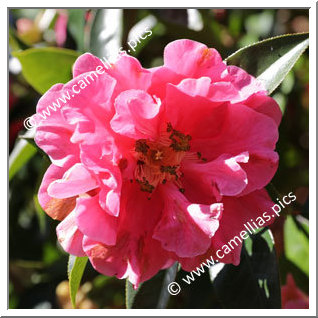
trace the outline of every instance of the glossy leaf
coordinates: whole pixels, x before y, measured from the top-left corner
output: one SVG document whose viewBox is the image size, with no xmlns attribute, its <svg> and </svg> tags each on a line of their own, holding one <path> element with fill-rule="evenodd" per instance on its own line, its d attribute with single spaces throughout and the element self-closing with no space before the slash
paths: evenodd
<svg viewBox="0 0 318 318">
<path fill-rule="evenodd" d="M 264 83 L 266 88 L 270 94 L 274 91 L 283 80 L 301 55 L 307 48 L 309 45 L 309 33 L 299 33 L 297 34 L 289 34 L 271 38 L 261 41 L 243 48 L 228 57 L 225 61 L 230 65 L 237 65 L 256 77 Z"/>
<path fill-rule="evenodd" d="M 84 50 L 84 36 L 85 16 L 85 10 L 81 9 L 69 9 L 68 12 L 68 30 L 75 40 L 77 45 L 77 50 L 82 51 Z"/>
<path fill-rule="evenodd" d="M 100 58 L 112 56 L 114 57 L 117 56 L 121 43 L 121 31 L 122 27 L 121 16 L 121 9 L 101 9 L 97 10 L 91 30 L 90 37 L 90 52 Z"/>
<path fill-rule="evenodd" d="M 302 270 L 305 274 L 309 275 L 309 241 L 307 236 L 304 230 L 308 233 L 309 231 L 308 224 L 303 224 L 303 229 L 297 227 L 297 225 L 291 216 L 288 216 L 285 222 L 284 227 L 284 236 L 285 250 L 286 258 L 289 260 Z"/>
<path fill-rule="evenodd" d="M 176 263 L 165 271 L 165 274 L 158 302 L 157 307 L 159 309 L 165 309 L 167 306 L 170 296 L 171 296 L 169 292 L 168 291 L 168 287 L 171 282 L 175 281 L 178 268 L 178 264 L 176 261 Z"/>
<path fill-rule="evenodd" d="M 35 155 L 37 151 L 36 147 L 35 147 L 25 140 L 20 140 L 16 145 L 10 155 L 9 160 L 9 180 L 11 180 L 18 171 Z"/>
<path fill-rule="evenodd" d="M 280 294 L 280 285 L 278 269 L 271 231 L 267 230 L 250 237 L 251 249 L 249 254 L 244 246 L 242 249 L 241 262 L 237 267 L 231 264 L 226 264 L 213 281 L 214 289 L 223 307 L 229 309 L 265 308 L 270 309 L 281 307 Z"/>
<path fill-rule="evenodd" d="M 37 152 L 41 154 L 44 158 L 46 158 L 49 163 L 50 161 L 49 156 L 37 145 L 34 139 L 35 135 L 35 129 L 31 129 L 33 130 L 29 130 L 26 134 L 22 135 L 19 135 L 18 138 L 26 141 L 34 147 L 36 148 Z"/>
<path fill-rule="evenodd" d="M 166 270 L 162 270 L 156 275 L 149 280 L 144 282 L 136 289 L 134 289 L 132 284 L 126 279 L 126 308 L 128 309 L 135 308 L 133 309 L 140 308 L 166 308 L 169 300 L 170 299 L 170 295 L 167 290 L 167 287 L 170 282 L 174 281 L 177 271 L 177 262 L 173 266 Z"/>
<path fill-rule="evenodd" d="M 11 49 L 15 50 L 26 49 L 30 47 L 26 44 L 20 39 L 19 38 L 16 33 L 13 29 L 9 27 L 9 44 Z"/>
<path fill-rule="evenodd" d="M 49 47 L 44 48 L 33 48 L 21 51 L 12 52 L 12 55 L 18 58 L 22 65 L 22 73 L 31 86 L 41 94 L 45 93 L 51 86 L 57 83 L 67 83 L 72 77 L 72 66 L 80 53 L 68 49 Z"/>
<path fill-rule="evenodd" d="M 298 267 L 293 263 L 287 259 L 286 258 L 284 254 L 283 253 L 280 257 L 279 262 L 280 271 L 281 275 L 281 284 L 284 285 L 286 284 L 286 280 L 288 272 L 289 273 L 291 273 L 295 281 L 297 286 L 301 289 L 307 294 L 309 293 L 309 277 Z"/>
<path fill-rule="evenodd" d="M 72 303 L 73 308 L 76 308 L 76 295 L 86 266 L 88 259 L 88 257 L 79 257 L 71 255 L 69 256 L 68 271 L 69 285 L 70 295 Z"/>
<path fill-rule="evenodd" d="M 46 225 L 45 216 L 46 215 L 40 204 L 38 200 L 38 197 L 36 193 L 33 197 L 33 201 L 37 218 L 39 226 L 40 233 L 43 235 L 45 234 L 45 229 Z"/>
</svg>

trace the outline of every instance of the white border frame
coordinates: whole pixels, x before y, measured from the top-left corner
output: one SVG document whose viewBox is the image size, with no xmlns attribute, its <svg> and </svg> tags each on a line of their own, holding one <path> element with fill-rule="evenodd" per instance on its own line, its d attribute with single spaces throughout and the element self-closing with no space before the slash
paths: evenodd
<svg viewBox="0 0 318 318">
<path fill-rule="evenodd" d="M 309 292 L 310 309 L 306 310 L 296 309 L 291 310 L 275 309 L 235 309 L 231 310 L 223 309 L 160 309 L 156 310 L 150 309 L 93 309 L 73 309 L 69 310 L 51 309 L 7 309 L 8 289 L 7 283 L 8 265 L 6 260 L 2 260 L 0 273 L 2 282 L 0 290 L 0 316 L 7 316 L 106 316 L 164 316 L 168 315 L 179 316 L 271 316 L 316 316 L 316 6 L 316 2 L 304 0 L 298 3 L 296 7 L 291 7 L 292 2 L 288 0 L 280 1 L 267 0 L 261 7 L 255 7 L 256 1 L 240 0 L 241 7 L 237 7 L 238 2 L 234 0 L 223 0 L 220 6 L 213 6 L 213 8 L 240 8 L 244 7 L 253 8 L 309 8 L 310 42 L 309 58 L 310 62 L 309 75 L 309 103 L 310 107 L 309 132 L 309 162 L 310 176 L 309 187 L 310 235 L 309 252 L 310 250 L 309 263 L 310 269 Z M 75 1 L 56 0 L 50 3 L 37 0 L 30 0 L 26 2 L 22 0 L 5 1 L 5 7 L 1 5 L 1 43 L 7 43 L 7 8 L 22 7 L 28 8 L 44 6 L 56 8 L 70 6 L 76 7 L 79 3 Z M 159 7 L 154 3 L 150 3 L 146 1 L 116 1 L 116 6 L 111 6 L 103 0 L 90 0 L 89 7 L 111 7 L 115 8 L 119 6 L 126 8 L 133 7 Z M 187 8 L 209 8 L 216 2 L 198 0 L 194 1 L 184 0 L 181 5 L 176 1 L 172 4 L 172 0 L 160 0 L 161 8 L 176 8 L 180 7 Z M 8 256 L 8 214 L 5 215 L 6 222 L 0 222 L 0 240 L 4 254 Z M 2 136 L 6 135 L 7 139 L 1 137 L 1 149 L 8 149 L 7 143 L 8 137 L 8 109 L 3 105 L 0 109 L 0 116 L 2 120 L 7 119 L 5 124 L 1 128 Z M 7 96 L 8 88 L 8 71 L 1 76 L 1 96 Z M 8 186 L 8 181 L 1 177 L 1 194 L 3 202 L 7 202 Z M 1 58 L 2 70 L 7 69 L 7 49 L 1 49 Z M 2 166 L 8 167 L 8 161 L 5 165 L 6 157 L 1 157 Z M 83 7 L 87 7 L 88 3 L 83 2 Z"/>
</svg>

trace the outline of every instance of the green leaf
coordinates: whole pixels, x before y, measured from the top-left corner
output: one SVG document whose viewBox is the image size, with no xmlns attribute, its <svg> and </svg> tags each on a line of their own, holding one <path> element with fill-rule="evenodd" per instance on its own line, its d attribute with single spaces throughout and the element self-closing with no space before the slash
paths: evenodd
<svg viewBox="0 0 318 318">
<path fill-rule="evenodd" d="M 85 10 L 81 9 L 69 9 L 68 12 L 68 30 L 75 40 L 77 45 L 77 50 L 82 51 L 84 50 L 84 37 L 85 17 Z"/>
<path fill-rule="evenodd" d="M 16 34 L 14 30 L 11 28 L 9 28 L 9 41 L 10 49 L 15 50 L 22 50 L 27 49 L 30 47 L 22 41 Z"/>
<path fill-rule="evenodd" d="M 117 56 L 121 41 L 122 20 L 120 12 L 117 8 L 116 10 L 110 9 L 99 9 L 96 13 L 92 26 L 90 34 L 90 52 L 100 58 L 112 56 Z"/>
<path fill-rule="evenodd" d="M 275 37 L 264 40 L 240 49 L 224 60 L 229 64 L 239 66 L 262 81 L 270 94 L 275 90 L 292 68 L 302 53 L 306 50 L 309 45 L 309 33 L 298 33 L 294 34 L 289 34 Z"/>
<path fill-rule="evenodd" d="M 243 245 L 240 264 L 237 266 L 230 264 L 225 265 L 213 281 L 214 290 L 224 308 L 239 309 L 255 308 L 264 309 L 281 308 L 280 291 L 280 285 L 277 260 L 272 237 L 270 230 L 265 230 L 253 235 L 248 238 L 252 247 L 249 254 Z"/>
<path fill-rule="evenodd" d="M 45 228 L 46 224 L 45 221 L 45 213 L 42 208 L 40 204 L 39 203 L 37 194 L 36 193 L 33 197 L 33 201 L 39 225 L 39 229 L 41 234 L 44 235 L 45 233 Z"/>
<path fill-rule="evenodd" d="M 18 171 L 36 154 L 37 150 L 38 149 L 25 140 L 19 140 L 18 142 L 11 153 L 9 159 L 9 180 L 11 180 Z"/>
<path fill-rule="evenodd" d="M 132 284 L 126 279 L 126 309 L 139 308 L 143 309 L 148 308 L 166 308 L 169 300 L 170 299 L 170 295 L 167 290 L 168 284 L 174 281 L 176 276 L 178 265 L 176 262 L 175 264 L 166 270 L 163 270 L 149 280 L 144 282 L 136 289 L 134 289 Z"/>
<path fill-rule="evenodd" d="M 281 283 L 282 285 L 286 285 L 286 280 L 288 272 L 289 274 L 290 272 L 295 280 L 296 286 L 297 286 L 301 289 L 307 294 L 309 293 L 309 277 L 293 263 L 287 259 L 286 258 L 284 254 L 280 254 L 279 264 L 281 276 Z"/>
<path fill-rule="evenodd" d="M 288 216 L 285 222 L 284 227 L 284 236 L 285 250 L 286 258 L 300 268 L 305 274 L 309 275 L 309 243 L 308 238 L 304 230 L 308 233 L 309 229 L 307 224 L 302 223 L 303 229 L 299 228 L 296 223 L 291 216 Z"/>
<path fill-rule="evenodd" d="M 57 83 L 67 83 L 72 77 L 72 66 L 79 55 L 79 53 L 69 49 L 50 47 L 44 48 L 33 48 L 21 51 L 12 52 L 12 55 L 18 58 L 22 65 L 22 73 L 31 86 L 41 94 L 45 93 L 51 86 Z"/>
<path fill-rule="evenodd" d="M 175 264 L 166 270 L 159 298 L 157 306 L 158 309 L 165 309 L 167 306 L 171 295 L 168 291 L 168 287 L 171 282 L 175 281 L 177 273 L 178 267 L 178 263 L 176 262 Z"/>
<path fill-rule="evenodd" d="M 88 259 L 88 257 L 79 257 L 71 255 L 69 257 L 68 270 L 69 286 L 71 299 L 73 308 L 76 308 L 76 295 L 86 266 Z"/>
</svg>

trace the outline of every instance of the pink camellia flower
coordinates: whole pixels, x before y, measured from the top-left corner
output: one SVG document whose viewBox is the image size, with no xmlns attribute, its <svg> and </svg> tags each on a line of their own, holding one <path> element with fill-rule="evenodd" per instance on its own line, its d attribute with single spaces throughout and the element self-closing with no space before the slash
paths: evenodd
<svg viewBox="0 0 318 318">
<path fill-rule="evenodd" d="M 164 66 L 145 70 L 136 59 L 123 54 L 110 69 L 105 67 L 98 77 L 92 74 L 99 65 L 104 66 L 98 58 L 88 53 L 79 57 L 73 68 L 73 80 L 66 84 L 56 84 L 38 101 L 37 112 L 41 112 L 63 94 L 73 95 L 72 87 L 90 77 L 91 84 L 46 119 L 40 122 L 36 134 L 36 142 L 49 156 L 52 162 L 43 179 L 39 192 L 39 202 L 48 215 L 62 221 L 57 228 L 57 236 L 62 246 L 68 253 L 80 256 L 87 255 L 95 269 L 104 275 L 128 278 L 136 286 L 178 261 L 186 271 L 191 271 L 208 257 L 215 256 L 215 252 L 244 229 L 243 225 L 252 218 L 256 218 L 271 207 L 272 203 L 264 188 L 274 176 L 278 163 L 278 154 L 274 151 L 278 136 L 278 128 L 281 118 L 281 112 L 276 102 L 268 96 L 262 84 L 243 70 L 234 66 L 227 66 L 216 50 L 194 41 L 178 40 L 167 45 L 164 52 Z M 233 251 L 224 252 L 221 262 L 239 264 L 241 246 L 240 242 Z"/>
<path fill-rule="evenodd" d="M 309 300 L 308 296 L 301 291 L 296 285 L 292 275 L 289 273 L 287 277 L 286 285 L 282 286 L 281 290 L 282 302 L 282 308 L 285 309 L 309 309 Z"/>
</svg>

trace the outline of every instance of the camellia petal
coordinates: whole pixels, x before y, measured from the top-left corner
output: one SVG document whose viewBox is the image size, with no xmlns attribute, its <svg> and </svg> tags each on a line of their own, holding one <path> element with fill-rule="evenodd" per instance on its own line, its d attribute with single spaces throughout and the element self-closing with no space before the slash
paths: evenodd
<svg viewBox="0 0 318 318">
<path fill-rule="evenodd" d="M 49 195 L 55 198 L 59 198 L 60 199 L 72 197 L 81 194 L 85 193 L 98 187 L 98 184 L 96 180 L 92 175 L 82 164 L 78 163 L 73 166 L 64 174 L 62 179 L 54 180 L 49 186 L 47 190 Z"/>
<path fill-rule="evenodd" d="M 63 167 L 59 167 L 52 164 L 50 166 L 46 172 L 41 183 L 38 194 L 38 198 L 39 202 L 43 209 L 48 215 L 54 219 L 60 220 L 60 221 L 64 219 L 75 207 L 76 197 L 70 197 L 63 199 L 54 198 L 48 194 L 48 188 L 52 182 L 56 181 L 58 177 L 61 178 L 68 168 L 72 167 L 72 161 L 67 161 Z"/>
<path fill-rule="evenodd" d="M 83 234 L 79 230 L 77 226 L 76 221 L 75 211 L 73 211 L 57 226 L 56 230 L 58 239 L 59 242 L 66 252 L 76 256 L 85 256 L 82 246 L 83 238 Z"/>
<path fill-rule="evenodd" d="M 224 246 L 244 229 L 244 223 L 257 218 L 273 204 L 264 189 L 275 174 L 278 164 L 278 156 L 275 151 L 281 114 L 279 107 L 256 78 L 236 66 L 227 66 L 216 50 L 191 40 L 177 40 L 167 45 L 164 51 L 164 65 L 149 69 L 144 69 L 136 58 L 123 54 L 119 55 L 117 61 L 109 64 L 88 53 L 79 57 L 73 66 L 73 79 L 65 84 L 55 84 L 40 100 L 37 107 L 37 116 L 40 120 L 36 133 L 35 141 L 49 156 L 52 162 L 43 179 L 38 195 L 41 206 L 53 218 L 62 221 L 56 229 L 59 241 L 66 252 L 80 256 L 87 255 L 93 267 L 104 275 L 128 278 L 135 288 L 175 262 L 179 262 L 183 269 L 190 271 L 212 256 L 225 263 L 239 264 L 242 242 L 238 242 L 229 253 L 225 253 Z M 40 115 L 62 95 L 73 96 L 44 119 Z M 224 254 L 215 255 L 219 249 Z M 273 222 L 273 218 L 262 225 Z"/>
<path fill-rule="evenodd" d="M 168 195 L 166 195 L 165 203 L 163 211 L 163 215 L 160 221 L 155 228 L 153 237 L 161 242 L 164 249 L 174 252 L 180 257 L 193 257 L 204 253 L 210 246 L 211 239 L 219 227 L 219 221 L 221 217 L 223 209 L 223 204 L 217 204 L 206 205 L 198 204 L 192 204 L 179 192 L 177 188 L 173 189 L 168 188 L 164 191 L 169 191 Z"/>
<path fill-rule="evenodd" d="M 248 179 L 246 173 L 239 163 L 246 163 L 249 161 L 249 157 L 248 153 L 243 153 L 232 158 L 230 155 L 222 155 L 216 159 L 207 163 L 194 163 L 190 161 L 185 161 L 183 168 L 184 168 L 184 173 L 193 178 L 192 182 L 193 182 L 201 186 L 203 192 L 209 192 L 214 195 L 219 202 L 223 196 L 235 196 L 240 194 L 246 187 L 248 183 Z"/>
<path fill-rule="evenodd" d="M 160 106 L 160 101 L 156 102 L 149 94 L 139 90 L 127 90 L 119 95 L 116 99 L 115 106 L 116 113 L 111 121 L 111 128 L 117 133 L 126 136 L 130 138 L 139 139 L 150 137 L 154 140 L 157 136 Z"/>
<path fill-rule="evenodd" d="M 116 241 L 117 225 L 117 218 L 108 214 L 101 208 L 99 204 L 98 197 L 96 196 L 94 197 L 86 197 L 77 199 L 76 208 L 76 220 L 78 227 L 82 233 L 92 239 L 108 245 L 115 245 Z"/>
</svg>

